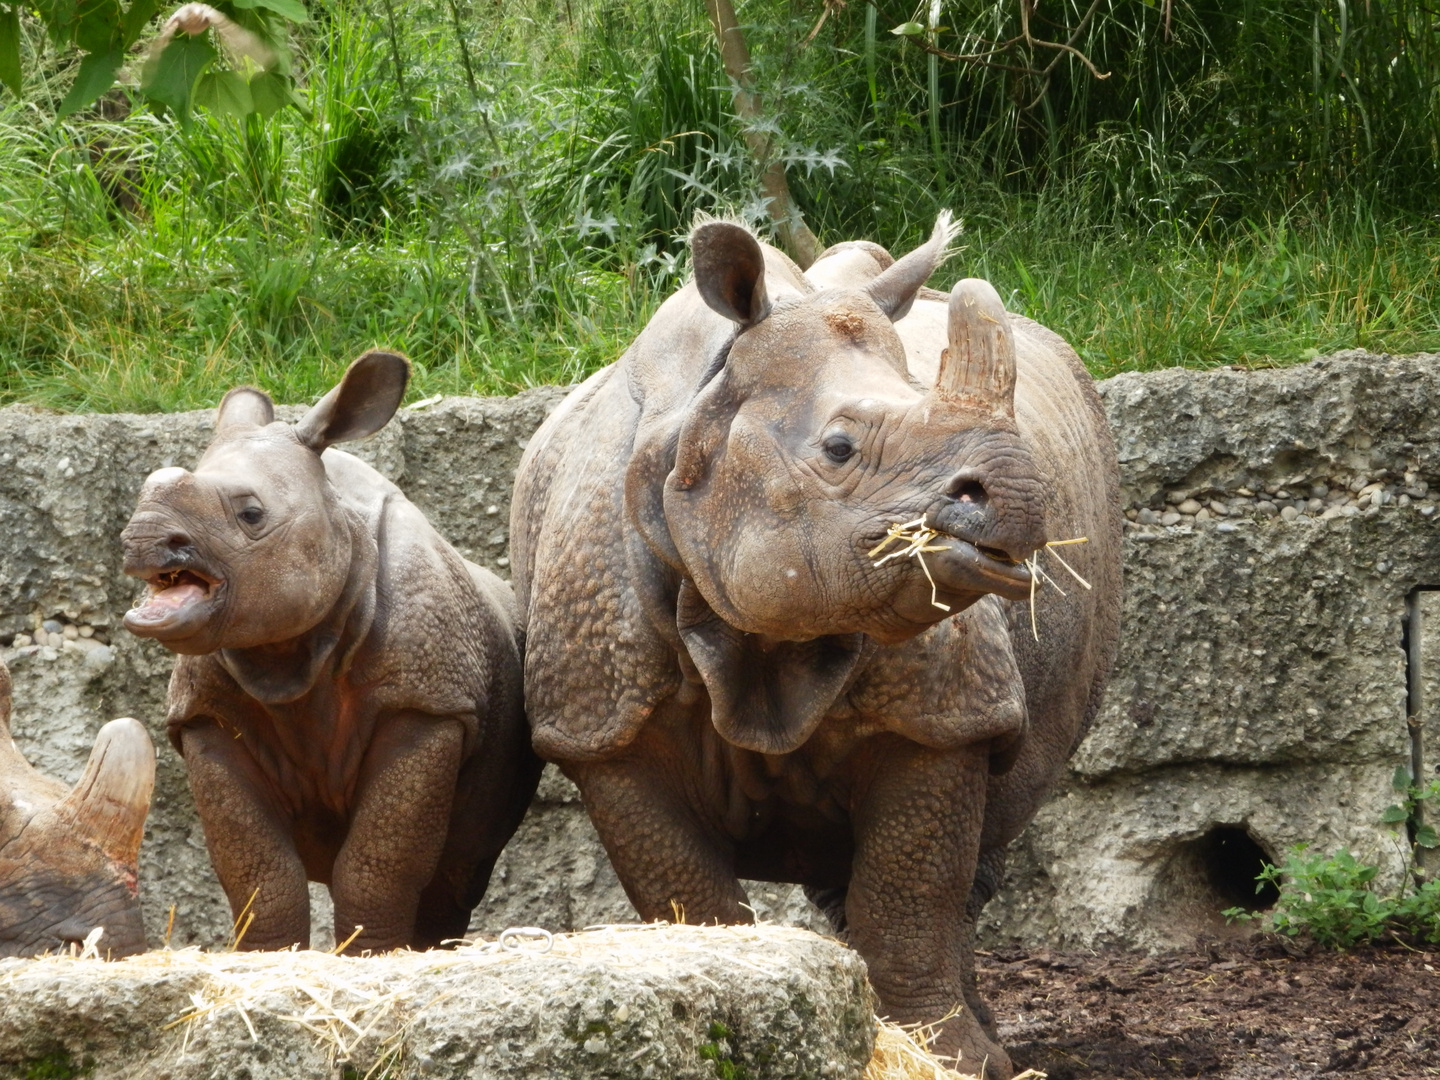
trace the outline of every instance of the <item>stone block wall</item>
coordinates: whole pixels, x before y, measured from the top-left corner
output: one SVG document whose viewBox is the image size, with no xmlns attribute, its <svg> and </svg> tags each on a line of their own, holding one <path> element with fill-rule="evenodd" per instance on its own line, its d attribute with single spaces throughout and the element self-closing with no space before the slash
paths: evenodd
<svg viewBox="0 0 1440 1080">
<path fill-rule="evenodd" d="M 1401 852 L 1378 820 L 1395 766 L 1410 759 L 1405 616 L 1411 592 L 1440 586 L 1440 537 L 1430 485 L 1440 490 L 1440 358 L 1346 354 L 1276 371 L 1174 371 L 1117 377 L 1100 385 L 1119 447 L 1127 518 L 1125 624 L 1120 660 L 1105 706 L 1056 793 L 1014 848 L 1006 886 L 985 912 L 986 940 L 1156 947 L 1224 930 L 1217 911 L 1247 897 L 1256 863 L 1302 841 L 1326 852 L 1343 844 L 1398 875 Z M 152 940 L 160 941 L 174 905 L 173 943 L 223 943 L 229 935 L 229 912 L 211 872 L 178 759 L 161 728 L 170 655 L 123 632 L 119 621 L 137 589 L 122 573 L 118 537 L 143 478 L 157 467 L 193 464 L 209 436 L 209 412 L 156 416 L 61 416 L 13 406 L 0 411 L 0 651 L 16 679 L 15 739 L 35 766 L 70 782 L 79 775 L 98 726 L 116 715 L 134 715 L 149 725 L 160 753 L 157 790 L 142 856 L 142 891 Z M 508 399 L 454 399 L 402 412 L 383 433 L 353 449 L 396 481 L 466 556 L 505 574 L 510 484 L 526 439 L 565 392 L 543 387 Z M 562 929 L 634 918 L 572 787 L 551 769 L 475 918 L 477 930 L 529 924 Z M 1434 658 L 1418 676 L 1429 691 L 1427 771 L 1440 761 L 1440 601 L 1416 656 Z M 819 927 L 819 916 L 793 887 L 755 885 L 751 897 L 764 918 Z M 326 937 L 324 899 L 317 894 L 317 945 Z M 1411 608 L 1433 603 L 1422 591 Z"/>
</svg>

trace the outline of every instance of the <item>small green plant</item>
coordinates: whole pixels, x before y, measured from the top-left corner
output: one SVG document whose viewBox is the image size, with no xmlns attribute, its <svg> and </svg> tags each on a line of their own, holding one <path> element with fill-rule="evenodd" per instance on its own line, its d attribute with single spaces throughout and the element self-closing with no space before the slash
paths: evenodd
<svg viewBox="0 0 1440 1080">
<path fill-rule="evenodd" d="M 1423 821 L 1425 804 L 1440 801 L 1440 779 L 1421 788 L 1403 766 L 1397 769 L 1392 784 L 1402 799 L 1384 810 L 1381 821 L 1397 830 L 1404 827 L 1408 852 L 1408 870 L 1396 896 L 1377 895 L 1373 885 L 1379 867 L 1360 862 L 1345 848 L 1329 856 L 1311 855 L 1303 843 L 1292 849 L 1282 867 L 1266 863 L 1257 878 L 1257 893 L 1268 884 L 1279 889 L 1279 897 L 1271 912 L 1253 912 L 1236 906 L 1221 913 L 1232 923 L 1268 918 L 1272 930 L 1293 937 L 1305 934 L 1322 946 L 1344 949 L 1376 940 L 1390 933 L 1402 933 L 1432 944 L 1440 944 L 1440 878 L 1428 880 L 1418 860 L 1418 850 L 1440 846 L 1434 826 Z"/>
<path fill-rule="evenodd" d="M 1411 862 L 1417 863 L 1417 848 L 1434 849 L 1440 846 L 1440 838 L 1434 826 L 1424 821 L 1427 803 L 1440 807 L 1440 779 L 1433 780 L 1423 788 L 1416 782 L 1404 765 L 1397 767 L 1391 785 L 1401 795 L 1400 802 L 1387 807 L 1382 815 L 1382 822 L 1396 828 L 1405 826 L 1411 848 Z"/>
<path fill-rule="evenodd" d="M 1251 912 L 1237 906 L 1223 912 L 1228 921 L 1245 921 L 1269 917 L 1272 930 L 1293 937 L 1305 933 L 1321 945 L 1343 949 L 1381 937 L 1388 919 L 1393 912 L 1393 904 L 1378 897 L 1371 886 L 1379 867 L 1359 863 L 1346 848 L 1328 857 L 1310 854 L 1303 843 L 1292 850 L 1282 867 L 1266 863 L 1257 878 L 1257 892 L 1267 884 L 1279 888 L 1279 898 L 1271 912 Z"/>
<path fill-rule="evenodd" d="M 34 1059 L 25 1063 L 22 1067 L 24 1080 L 71 1080 L 84 1075 L 90 1071 L 90 1063 L 76 1064 L 71 1056 L 64 1051 L 56 1051 L 42 1058 Z"/>
<path fill-rule="evenodd" d="M 718 1080 L 748 1080 L 748 1071 L 743 1064 L 733 1060 L 732 1031 L 718 1020 L 710 1024 L 707 1032 L 710 1040 L 700 1045 L 699 1056 L 703 1059 L 713 1062 Z"/>
</svg>

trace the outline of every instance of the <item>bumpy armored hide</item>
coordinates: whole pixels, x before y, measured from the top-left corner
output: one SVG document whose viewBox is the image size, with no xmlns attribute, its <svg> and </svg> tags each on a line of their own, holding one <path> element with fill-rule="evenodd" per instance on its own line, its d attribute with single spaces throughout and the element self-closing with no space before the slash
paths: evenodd
<svg viewBox="0 0 1440 1080">
<path fill-rule="evenodd" d="M 866 958 L 884 1006 L 906 1019 L 941 1021 L 963 998 L 970 1011 L 944 1022 L 941 1047 L 986 1059 L 994 1076 L 1009 1071 L 974 987 L 969 955 L 975 915 L 993 890 L 1005 848 L 1035 812 L 1095 710 L 1116 651 L 1119 603 L 1119 512 L 1114 448 L 1088 374 L 1063 340 L 1006 310 L 988 282 L 963 280 L 948 296 L 923 289 L 952 236 L 944 216 L 927 243 L 896 261 L 875 245 L 839 245 L 805 272 L 734 224 L 706 221 L 691 234 L 695 280 L 667 301 L 619 362 L 582 385 L 536 434 L 518 473 L 511 528 L 516 590 L 527 633 L 526 693 L 535 746 L 576 781 L 628 894 L 644 916 L 730 921 L 747 918 L 738 877 L 804 883 Z M 1064 555 L 1084 586 L 1061 571 L 1046 542 L 1075 539 Z"/>
<path fill-rule="evenodd" d="M 248 387 L 230 391 L 218 410 L 215 437 L 194 471 L 166 468 L 149 477 L 124 536 L 127 572 L 147 582 L 148 593 L 126 617 L 126 627 L 179 653 L 168 697 L 170 737 L 183 756 L 218 876 L 235 912 L 254 914 L 242 943 L 258 949 L 309 943 L 308 879 L 330 885 L 340 937 L 354 950 L 433 945 L 462 935 L 501 848 L 518 825 L 537 783 L 540 765 L 530 748 L 521 699 L 520 641 L 510 588 L 493 574 L 462 559 L 393 483 L 332 444 L 372 435 L 391 419 L 404 393 L 410 368 L 398 354 L 371 352 L 354 361 L 341 382 L 294 425 L 277 422 L 269 397 Z"/>
</svg>

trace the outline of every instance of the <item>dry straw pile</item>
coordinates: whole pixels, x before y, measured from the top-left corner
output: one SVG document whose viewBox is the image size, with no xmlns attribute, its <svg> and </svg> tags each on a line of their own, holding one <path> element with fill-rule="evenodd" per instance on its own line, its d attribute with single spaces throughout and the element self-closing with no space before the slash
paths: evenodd
<svg viewBox="0 0 1440 1080">
<path fill-rule="evenodd" d="M 979 1080 L 973 1074 L 957 1071 L 929 1050 L 937 1025 L 919 1026 L 900 1026 L 879 1020 L 873 1056 L 861 1080 Z M 1013 1080 L 1045 1080 L 1046 1074 L 1031 1069 L 1015 1076 Z"/>
</svg>

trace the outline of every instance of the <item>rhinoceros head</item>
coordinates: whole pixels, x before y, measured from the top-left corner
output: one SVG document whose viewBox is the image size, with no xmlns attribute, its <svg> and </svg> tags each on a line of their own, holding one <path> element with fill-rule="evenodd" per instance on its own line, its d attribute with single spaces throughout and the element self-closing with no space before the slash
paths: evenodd
<svg viewBox="0 0 1440 1080">
<path fill-rule="evenodd" d="M 1043 484 L 1014 420 L 1015 347 L 1008 317 L 992 286 L 974 279 L 958 284 L 949 299 L 949 340 L 934 387 L 912 379 L 894 322 L 904 316 L 942 256 L 950 234 L 948 216 L 941 219 L 927 244 L 894 263 L 864 286 L 792 290 L 771 302 L 762 248 L 744 228 L 724 222 L 706 222 L 692 235 L 694 280 L 706 305 L 735 324 L 734 342 L 690 407 L 676 443 L 675 467 L 665 484 L 663 503 L 668 535 L 694 588 L 729 628 L 791 642 L 864 632 L 883 641 L 902 641 L 991 592 L 1014 600 L 1028 596 L 1032 582 L 1023 561 L 1045 542 Z M 877 567 L 875 550 L 891 527 L 923 519 L 937 533 L 920 560 L 902 556 Z"/>
<path fill-rule="evenodd" d="M 73 790 L 36 772 L 21 755 L 10 738 L 10 677 L 0 662 L 0 957 L 33 955 L 84 941 L 97 927 L 104 930 L 96 945 L 101 955 L 122 956 L 143 951 L 146 945 L 137 892 L 138 853 L 154 781 L 154 750 L 144 727 L 131 718 L 112 721 L 101 728 L 84 774 Z"/>
<path fill-rule="evenodd" d="M 126 573 L 144 580 L 149 592 L 125 617 L 125 626 L 136 635 L 154 638 L 176 653 L 195 655 L 222 649 L 241 650 L 290 641 L 310 631 L 335 607 L 353 570 L 353 534 L 338 496 L 328 480 L 321 455 L 330 444 L 366 437 L 384 427 L 399 406 L 409 376 L 408 361 L 396 354 L 370 351 L 353 362 L 341 382 L 294 425 L 276 421 L 270 397 L 249 387 L 229 391 L 218 409 L 213 440 L 193 472 L 177 467 L 161 469 L 146 479 L 136 510 L 123 533 Z"/>
</svg>

